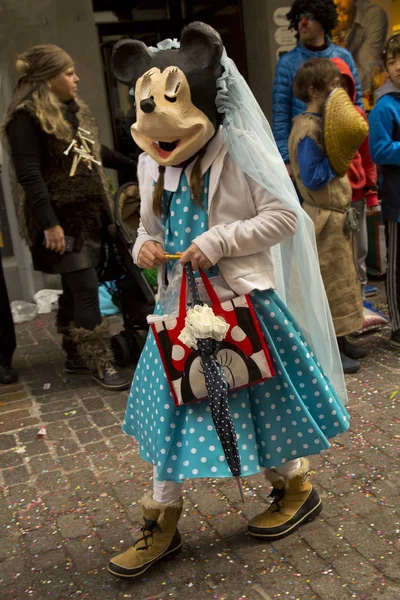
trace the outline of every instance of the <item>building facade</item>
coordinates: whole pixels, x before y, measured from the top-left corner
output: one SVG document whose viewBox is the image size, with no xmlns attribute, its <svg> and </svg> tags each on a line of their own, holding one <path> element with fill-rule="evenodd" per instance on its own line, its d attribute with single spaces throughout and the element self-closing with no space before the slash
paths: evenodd
<svg viewBox="0 0 400 600">
<path fill-rule="evenodd" d="M 89 104 L 97 121 L 102 142 L 127 154 L 137 152 L 128 130 L 134 118 L 133 106 L 126 87 L 118 84 L 111 74 L 110 59 L 113 45 L 120 39 L 129 36 L 153 46 L 166 37 L 178 38 L 184 25 L 195 20 L 200 20 L 210 24 L 219 31 L 229 54 L 248 81 L 257 99 L 268 118 L 272 116 L 272 84 L 275 65 L 280 55 L 295 46 L 294 32 L 288 31 L 285 16 L 292 2 L 285 0 L 53 0 L 2 0 L 0 7 L 0 119 L 9 101 L 16 78 L 14 66 L 16 54 L 33 45 L 50 41 L 62 47 L 74 57 L 77 71 L 81 79 L 79 87 L 80 96 Z M 48 284 L 40 273 L 33 273 L 28 249 L 19 238 L 9 182 L 7 154 L 3 152 L 0 197 L 0 216 L 5 244 L 3 251 L 6 277 L 12 299 L 31 300 L 34 292 Z M 115 187 L 119 184 L 115 174 L 110 174 Z M 384 4 L 392 0 L 379 0 Z"/>
</svg>

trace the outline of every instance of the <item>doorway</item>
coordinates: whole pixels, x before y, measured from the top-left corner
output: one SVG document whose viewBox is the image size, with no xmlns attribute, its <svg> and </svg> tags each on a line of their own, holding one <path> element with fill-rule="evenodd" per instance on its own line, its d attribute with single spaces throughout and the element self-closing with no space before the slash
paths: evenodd
<svg viewBox="0 0 400 600">
<path fill-rule="evenodd" d="M 232 58 L 243 75 L 247 77 L 245 51 L 240 0 L 178 0 L 93 0 L 94 17 L 99 36 L 110 115 L 115 148 L 123 154 L 136 158 L 141 151 L 134 142 L 130 133 L 130 128 L 135 119 L 135 112 L 133 100 L 128 88 L 116 81 L 111 72 L 111 55 L 114 44 L 121 39 L 127 37 L 143 41 L 146 45 L 155 46 L 164 38 L 178 38 L 183 27 L 192 21 L 202 21 L 212 26 L 220 33 L 228 54 Z M 126 175 L 119 173 L 119 184 L 126 183 Z"/>
</svg>

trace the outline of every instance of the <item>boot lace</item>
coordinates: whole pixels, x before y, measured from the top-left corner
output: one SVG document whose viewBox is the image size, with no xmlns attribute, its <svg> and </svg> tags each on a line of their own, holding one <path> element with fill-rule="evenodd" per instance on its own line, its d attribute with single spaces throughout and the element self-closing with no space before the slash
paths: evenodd
<svg viewBox="0 0 400 600">
<path fill-rule="evenodd" d="M 156 520 L 151 520 L 144 518 L 144 522 L 141 528 L 141 532 L 144 534 L 135 542 L 135 548 L 138 550 L 147 550 L 150 546 L 147 540 L 154 538 L 154 530 L 156 530 L 162 534 L 162 529 Z M 136 547 L 136 545 L 143 541 L 145 545 L 140 547 Z"/>
<path fill-rule="evenodd" d="M 271 504 L 270 507 L 272 507 L 272 512 L 276 512 L 280 511 L 283 506 L 283 499 L 285 495 L 285 489 L 278 489 L 274 487 L 268 497 L 272 498 L 273 499 Z"/>
<path fill-rule="evenodd" d="M 105 368 L 105 370 L 104 370 L 107 375 L 112 376 L 117 374 L 117 370 L 115 369 L 111 363 L 108 363 Z"/>
</svg>

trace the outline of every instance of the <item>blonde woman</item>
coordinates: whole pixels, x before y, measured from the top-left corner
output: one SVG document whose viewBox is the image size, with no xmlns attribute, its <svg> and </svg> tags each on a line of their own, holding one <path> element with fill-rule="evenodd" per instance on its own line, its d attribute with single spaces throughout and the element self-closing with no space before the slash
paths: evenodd
<svg viewBox="0 0 400 600">
<path fill-rule="evenodd" d="M 73 59 L 62 49 L 52 44 L 34 46 L 18 57 L 16 65 L 21 75 L 3 124 L 3 130 L 9 143 L 14 170 L 15 198 L 21 236 L 26 240 L 31 250 L 34 268 L 43 272 L 61 274 L 63 289 L 57 320 L 59 332 L 63 334 L 63 348 L 66 354 L 66 370 L 70 373 L 89 373 L 102 387 L 117 390 L 128 388 L 128 382 L 113 367 L 107 331 L 99 310 L 97 268 L 100 259 L 102 226 L 110 219 L 104 175 L 101 166 L 101 155 L 113 158 L 112 162 L 133 162 L 106 148 L 103 153 L 98 141 L 96 124 L 88 108 L 77 96 L 79 78 L 75 71 Z"/>
</svg>

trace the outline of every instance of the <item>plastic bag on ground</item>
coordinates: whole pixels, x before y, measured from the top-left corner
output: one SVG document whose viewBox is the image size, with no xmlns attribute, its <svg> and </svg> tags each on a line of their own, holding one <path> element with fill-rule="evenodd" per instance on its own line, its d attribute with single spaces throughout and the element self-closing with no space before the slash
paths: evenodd
<svg viewBox="0 0 400 600">
<path fill-rule="evenodd" d="M 14 324 L 18 324 L 33 320 L 37 316 L 38 312 L 37 305 L 23 301 L 12 301 L 11 304 L 11 308 L 13 320 Z"/>
<path fill-rule="evenodd" d="M 34 299 L 37 305 L 38 314 L 47 314 L 58 308 L 58 304 L 59 297 L 62 293 L 62 290 L 44 289 L 34 294 Z"/>
</svg>

